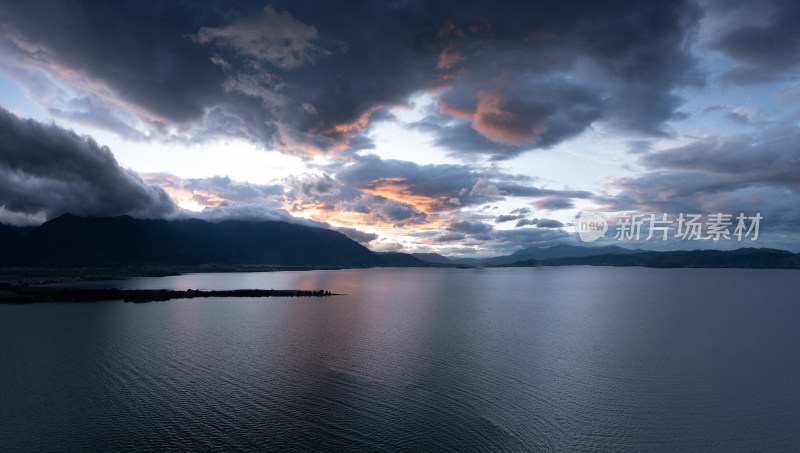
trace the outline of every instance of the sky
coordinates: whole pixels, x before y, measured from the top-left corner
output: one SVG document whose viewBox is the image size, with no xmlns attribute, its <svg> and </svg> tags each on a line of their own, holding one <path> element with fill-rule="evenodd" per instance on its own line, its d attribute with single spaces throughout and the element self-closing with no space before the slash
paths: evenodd
<svg viewBox="0 0 800 453">
<path fill-rule="evenodd" d="M 657 250 L 707 248 L 769 247 L 800 251 L 800 5 L 794 1 L 643 1 L 523 2 L 412 1 L 378 2 L 239 1 L 101 2 L 64 0 L 24 2 L 0 0 L 0 224 L 36 225 L 63 214 L 169 219 L 194 217 L 209 220 L 279 220 L 336 229 L 376 251 L 432 252 L 455 256 L 499 256 L 527 247 L 579 242 L 575 221 L 583 211 L 594 211 L 609 223 L 610 233 L 589 245 L 610 245 Z M 760 218 L 758 237 L 680 237 L 681 214 L 697 213 L 707 229 L 716 214 L 729 215 L 731 233 L 738 217 Z M 669 221 L 667 240 L 616 234 L 627 219 L 651 217 Z"/>
</svg>

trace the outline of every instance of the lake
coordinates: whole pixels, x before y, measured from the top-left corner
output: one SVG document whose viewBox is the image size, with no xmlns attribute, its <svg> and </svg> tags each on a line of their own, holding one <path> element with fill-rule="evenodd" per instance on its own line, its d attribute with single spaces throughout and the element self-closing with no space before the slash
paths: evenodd
<svg viewBox="0 0 800 453">
<path fill-rule="evenodd" d="M 787 270 L 572 267 L 465 269 L 390 268 L 262 273 L 198 274 L 81 284 L 136 289 L 324 289 L 346 294 L 322 298 L 210 298 L 136 304 L 119 302 L 0 305 L 0 451 L 174 450 L 365 451 L 798 451 L 800 442 L 800 272 Z"/>
</svg>

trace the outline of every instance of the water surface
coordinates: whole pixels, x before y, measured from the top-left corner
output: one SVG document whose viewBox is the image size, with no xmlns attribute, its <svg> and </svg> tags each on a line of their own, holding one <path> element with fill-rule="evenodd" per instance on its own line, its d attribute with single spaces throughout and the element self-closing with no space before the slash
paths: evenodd
<svg viewBox="0 0 800 453">
<path fill-rule="evenodd" d="M 83 284 L 146 289 L 326 289 L 348 295 L 323 298 L 197 299 L 139 304 L 118 302 L 0 305 L 0 450 L 141 450 L 470 451 L 787 451 L 800 449 L 800 305 L 800 272 L 775 270 L 564 267 L 489 269 L 389 269 L 188 275 Z"/>
</svg>

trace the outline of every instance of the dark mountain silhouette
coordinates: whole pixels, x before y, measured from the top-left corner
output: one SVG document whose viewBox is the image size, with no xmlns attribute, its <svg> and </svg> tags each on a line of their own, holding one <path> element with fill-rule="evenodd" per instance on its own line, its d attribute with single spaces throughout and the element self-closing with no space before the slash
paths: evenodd
<svg viewBox="0 0 800 453">
<path fill-rule="evenodd" d="M 413 253 L 412 255 L 416 258 L 424 262 L 435 264 L 456 264 L 458 259 L 452 259 L 436 253 Z"/>
<path fill-rule="evenodd" d="M 0 224 L 0 257 L 4 256 L 13 256 L 18 254 L 18 248 L 20 244 L 21 236 L 16 228 Z"/>
<path fill-rule="evenodd" d="M 104 218 L 64 215 L 43 224 L 25 235 L 20 235 L 11 228 L 0 229 L 0 243 L 10 243 L 0 251 L 0 263 L 9 265 L 74 267 L 78 266 L 155 265 L 248 264 L 299 266 L 369 266 L 382 265 L 384 260 L 373 252 L 342 234 L 331 230 L 273 221 L 229 221 L 214 223 L 193 219 L 169 221 L 136 219 L 126 216 Z"/>
<path fill-rule="evenodd" d="M 379 259 L 379 265 L 390 267 L 413 267 L 426 266 L 429 264 L 410 254 L 395 252 L 379 252 L 377 255 Z"/>
<path fill-rule="evenodd" d="M 417 253 L 413 255 L 425 262 L 440 264 L 465 265 L 487 265 L 491 266 L 504 265 L 526 260 L 532 260 L 553 259 L 571 257 L 580 257 L 609 254 L 625 254 L 641 252 L 640 250 L 633 250 L 615 246 L 588 247 L 565 244 L 558 244 L 553 246 L 543 247 L 532 247 L 516 251 L 510 255 L 482 258 L 463 258 L 447 257 L 434 253 Z"/>
<path fill-rule="evenodd" d="M 663 268 L 758 268 L 783 269 L 800 269 L 800 255 L 784 250 L 753 248 L 743 248 L 735 250 L 724 251 L 716 250 L 701 250 L 658 252 L 650 251 L 646 252 L 619 254 L 609 254 L 551 259 L 519 261 L 505 266 L 517 267 L 579 265 L 610 266 L 637 266 Z"/>
<path fill-rule="evenodd" d="M 752 248 L 745 248 L 727 251 L 713 250 L 671 251 L 665 252 L 633 250 L 615 246 L 589 247 L 562 244 L 548 247 L 533 247 L 517 251 L 511 255 L 486 258 L 452 258 L 433 253 L 417 253 L 413 255 L 426 262 L 438 265 L 455 265 L 517 267 L 579 265 L 612 266 L 638 266 L 668 268 L 672 267 L 695 268 L 755 268 L 800 269 L 800 255 L 784 250 Z"/>
<path fill-rule="evenodd" d="M 800 268 L 800 255 L 781 250 L 748 248 L 729 251 L 705 250 L 663 252 L 632 250 L 614 246 L 590 247 L 563 245 L 523 249 L 511 255 L 481 259 L 450 258 L 435 254 L 375 253 L 337 231 L 275 221 L 229 221 L 214 223 L 193 219 L 169 221 L 135 219 L 127 216 L 113 217 L 82 217 L 64 215 L 30 230 L 0 225 L 0 266 L 58 267 L 63 268 L 133 266 L 256 265 L 313 267 L 424 266 L 428 265 L 447 266 L 482 265 L 494 266 L 589 265 L 614 266 L 781 268 Z"/>
<path fill-rule="evenodd" d="M 548 247 L 533 247 L 520 250 L 514 253 L 507 258 L 512 258 L 516 261 L 527 259 L 538 259 L 536 260 L 581 257 L 608 254 L 628 254 L 642 252 L 639 250 L 632 250 L 617 246 L 600 246 L 590 247 L 565 244 L 559 244 Z"/>
</svg>

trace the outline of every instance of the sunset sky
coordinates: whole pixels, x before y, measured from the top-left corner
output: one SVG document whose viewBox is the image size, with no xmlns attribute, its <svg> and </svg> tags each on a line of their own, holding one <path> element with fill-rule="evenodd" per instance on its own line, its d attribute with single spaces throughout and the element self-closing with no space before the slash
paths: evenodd
<svg viewBox="0 0 800 453">
<path fill-rule="evenodd" d="M 759 241 L 682 241 L 622 243 L 610 237 L 598 243 L 655 249 L 767 247 L 800 250 L 800 2 L 692 2 L 670 1 L 504 2 L 500 4 L 460 2 L 251 2 L 207 1 L 158 2 L 2 1 L 0 10 L 0 224 L 35 225 L 62 214 L 175 218 L 284 220 L 335 228 L 376 251 L 436 252 L 448 255 L 481 256 L 504 254 L 525 247 L 578 241 L 572 227 L 578 212 L 588 209 L 612 216 L 620 212 L 763 215 Z"/>
</svg>

